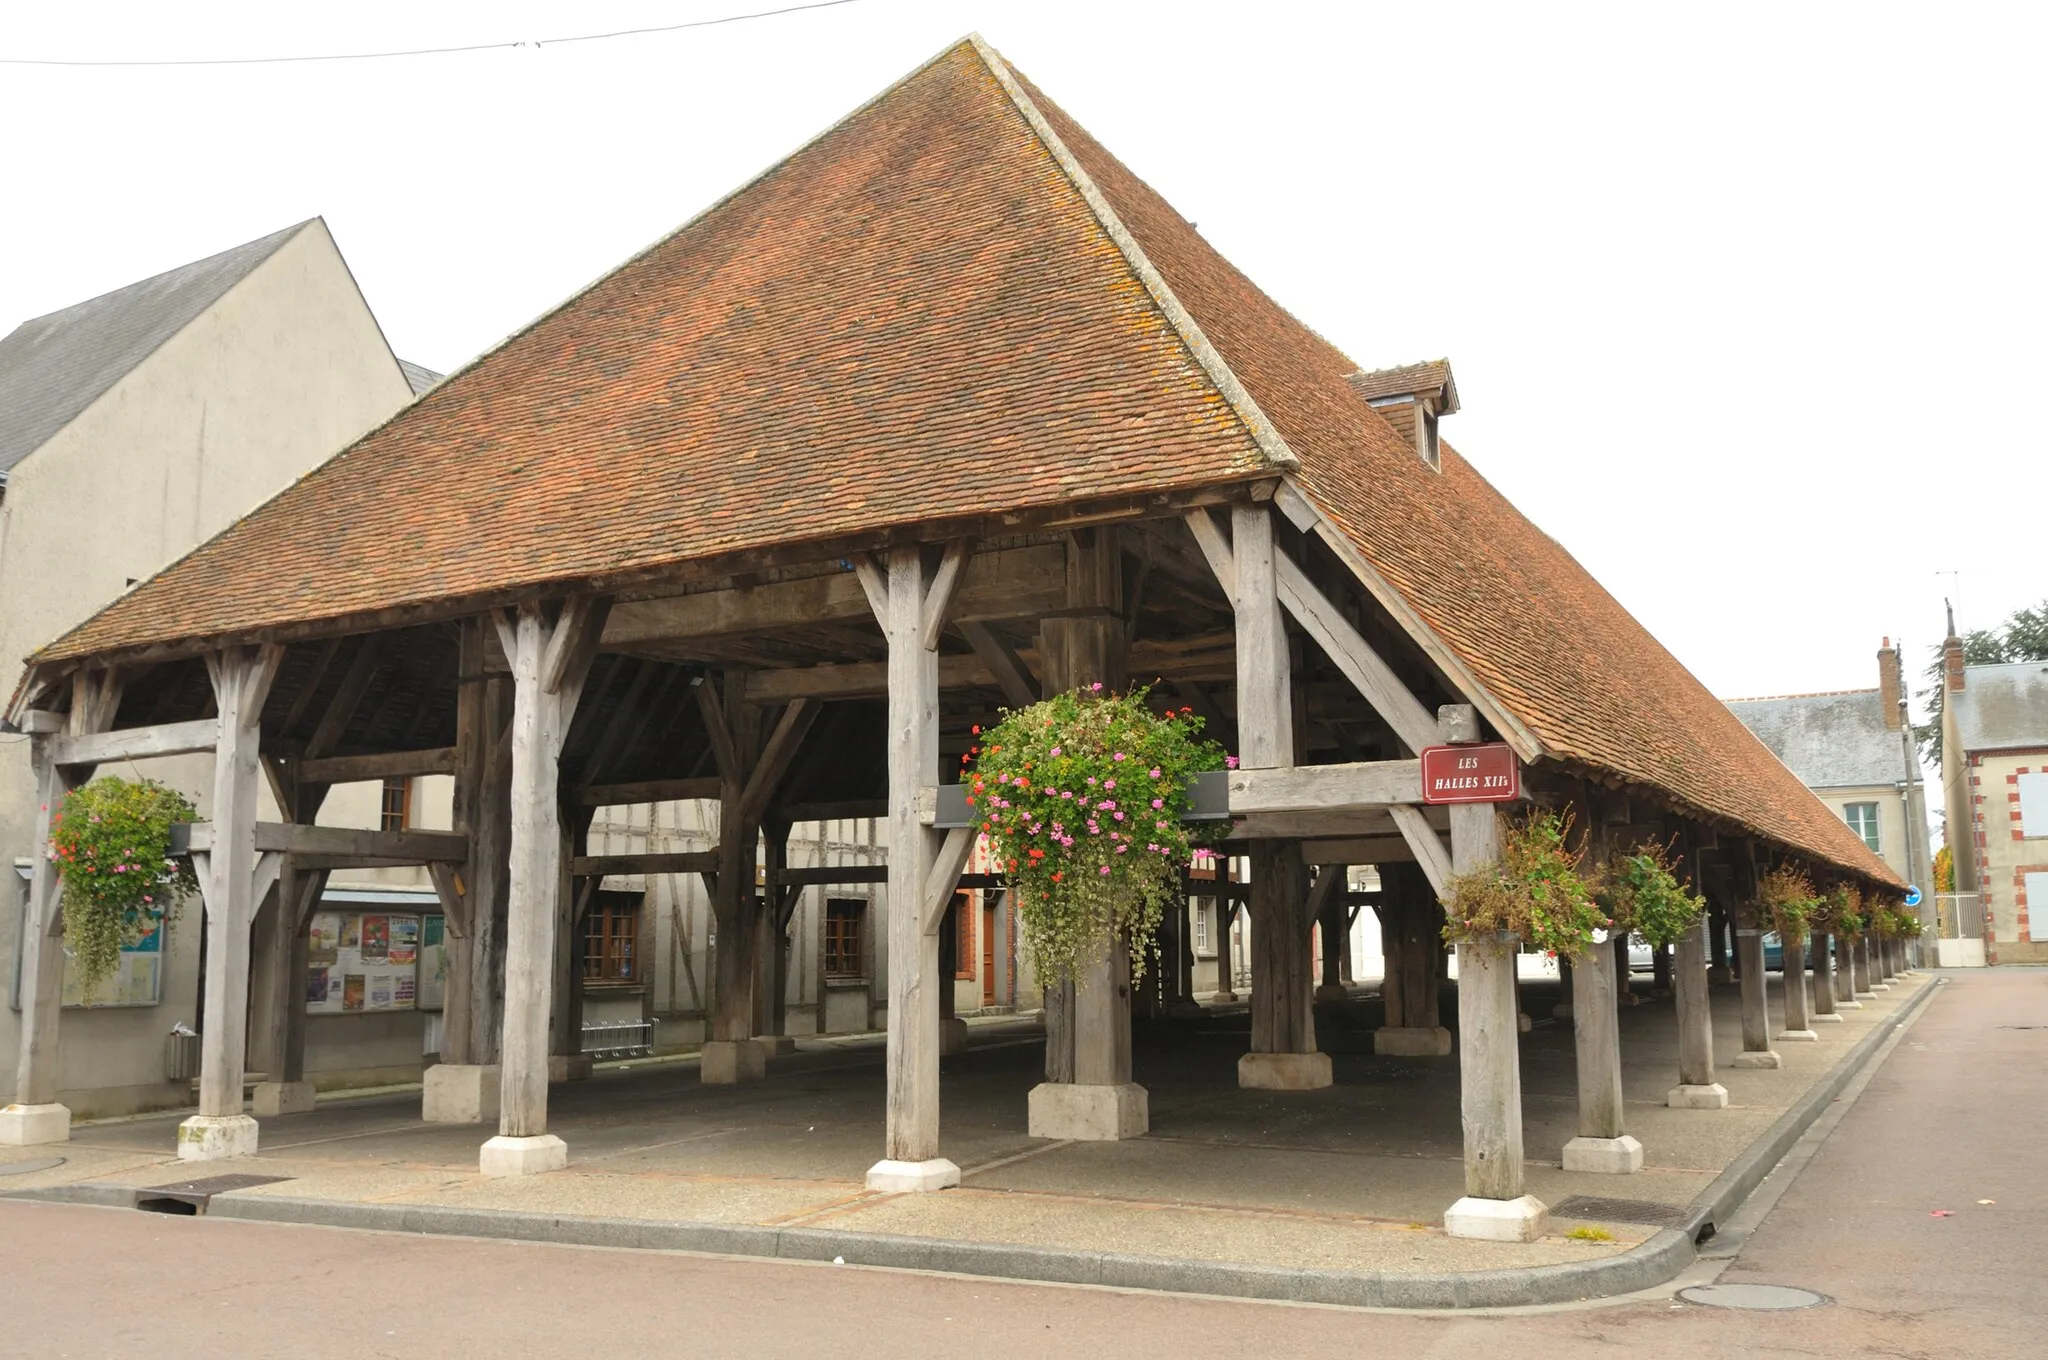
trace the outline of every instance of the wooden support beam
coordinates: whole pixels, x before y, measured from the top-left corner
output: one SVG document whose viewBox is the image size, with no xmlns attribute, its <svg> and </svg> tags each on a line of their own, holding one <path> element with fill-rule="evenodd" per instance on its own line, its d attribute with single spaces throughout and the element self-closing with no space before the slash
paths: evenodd
<svg viewBox="0 0 2048 1360">
<path fill-rule="evenodd" d="M 1039 685 L 1016 652 L 982 623 L 967 621 L 956 625 L 977 657 L 994 677 L 1011 706 L 1018 708 L 1030 707 L 1041 697 Z M 942 689 L 947 687 L 942 658 L 940 684 Z"/>
<path fill-rule="evenodd" d="M 887 799 L 855 799 L 843 801 L 783 804 L 776 807 L 772 814 L 794 823 L 881 818 L 890 815 Z"/>
<path fill-rule="evenodd" d="M 963 570 L 971 554 L 971 541 L 962 539 L 948 544 L 927 591 L 921 610 L 920 639 L 926 650 L 936 651 Z"/>
<path fill-rule="evenodd" d="M 671 779 L 612 784 L 591 784 L 576 791 L 576 804 L 581 807 L 630 806 L 673 801 L 718 798 L 722 781 L 716 777 L 692 779 Z"/>
<path fill-rule="evenodd" d="M 1422 792 L 1419 760 L 1273 768 L 1241 768 L 1228 775 L 1231 814 L 1298 812 L 1330 813 L 1420 802 Z"/>
<path fill-rule="evenodd" d="M 886 883 L 888 879 L 888 866 L 884 864 L 864 865 L 814 866 L 782 869 L 771 876 L 772 884 L 779 887 L 802 887 L 871 883 Z"/>
<path fill-rule="evenodd" d="M 869 554 L 860 553 L 852 556 L 850 560 L 856 579 L 871 612 L 878 620 L 886 614 L 888 595 L 886 580 L 882 569 Z"/>
<path fill-rule="evenodd" d="M 1277 589 L 1277 563 L 1286 559 L 1274 543 L 1270 513 L 1262 504 L 1232 508 L 1235 590 L 1232 595 L 1237 631 L 1237 706 L 1239 753 L 1244 768 L 1273 768 L 1295 763 L 1290 654 Z"/>
<path fill-rule="evenodd" d="M 1453 873 L 1451 856 L 1436 833 L 1429 825 L 1420 807 L 1401 804 L 1390 809 L 1396 825 L 1439 898 L 1447 897 Z"/>
<path fill-rule="evenodd" d="M 316 759 L 326 755 L 339 744 L 353 716 L 375 675 L 381 657 L 382 635 L 373 633 L 365 636 L 353 657 L 334 698 L 330 702 L 301 754 L 302 759 Z"/>
<path fill-rule="evenodd" d="M 220 733 L 218 718 L 208 718 L 179 723 L 111 731 L 91 731 L 59 735 L 50 739 L 51 759 L 61 768 L 215 751 Z"/>
<path fill-rule="evenodd" d="M 800 699 L 791 702 L 784 710 L 752 770 L 748 773 L 740 801 L 741 821 L 748 826 L 758 823 L 775 791 L 779 786 L 821 710 L 821 705 L 814 699 Z"/>
<path fill-rule="evenodd" d="M 265 822 L 253 824 L 253 849 L 258 853 L 362 857 L 397 863 L 424 864 L 436 861 L 459 862 L 468 857 L 467 837 L 456 833 L 414 830 L 390 831 Z M 214 823 L 202 822 L 172 828 L 173 853 L 213 853 L 220 847 L 219 833 Z"/>
<path fill-rule="evenodd" d="M 1336 607 L 1321 592 L 1292 559 L 1277 551 L 1273 558 L 1280 601 L 1408 747 L 1416 753 L 1438 741 L 1438 721 L 1408 689 Z"/>
<path fill-rule="evenodd" d="M 969 828 L 955 828 L 947 832 L 924 885 L 923 928 L 927 934 L 934 933 L 939 929 L 941 918 L 952 900 L 962 871 L 974 848 L 977 832 Z"/>
<path fill-rule="evenodd" d="M 342 756 L 331 756 L 297 762 L 296 776 L 301 783 L 338 784 L 394 778 L 452 774 L 456 767 L 456 748 L 451 746 L 416 750 Z"/>
<path fill-rule="evenodd" d="M 717 767 L 721 775 L 721 789 L 725 782 L 741 784 L 745 776 L 738 747 L 734 741 L 725 706 L 720 700 L 716 687 L 707 675 L 692 682 Z"/>
<path fill-rule="evenodd" d="M 718 853 L 714 850 L 699 852 L 652 852 L 575 856 L 571 862 L 571 874 L 577 877 L 594 877 L 715 872 L 718 866 Z"/>
<path fill-rule="evenodd" d="M 1231 545 L 1205 507 L 1186 512 L 1185 519 L 1198 546 L 1227 598 L 1234 598 L 1236 593 L 1236 559 Z"/>
</svg>

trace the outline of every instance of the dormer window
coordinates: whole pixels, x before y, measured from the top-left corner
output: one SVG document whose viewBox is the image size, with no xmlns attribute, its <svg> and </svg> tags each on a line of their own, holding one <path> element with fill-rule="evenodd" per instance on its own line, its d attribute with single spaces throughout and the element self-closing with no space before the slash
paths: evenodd
<svg viewBox="0 0 2048 1360">
<path fill-rule="evenodd" d="M 1441 469 L 1439 418 L 1459 410 L 1458 396 L 1447 359 L 1387 369 L 1355 373 L 1348 378 L 1352 386 L 1414 449 L 1423 462 L 1436 471 Z"/>
</svg>

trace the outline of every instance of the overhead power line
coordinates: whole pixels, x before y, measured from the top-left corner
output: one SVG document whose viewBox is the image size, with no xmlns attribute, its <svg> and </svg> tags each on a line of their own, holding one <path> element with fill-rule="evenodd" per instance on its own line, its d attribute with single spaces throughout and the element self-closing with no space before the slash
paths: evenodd
<svg viewBox="0 0 2048 1360">
<path fill-rule="evenodd" d="M 231 58 L 113 60 L 0 57 L 0 65 L 66 67 L 196 67 L 371 60 L 551 46 L 659 34 L 709 27 L 852 4 L 859 0 L 813 0 L 807 3 L 666 25 L 529 40 L 512 40 L 426 48 L 337 53 Z"/>
</svg>

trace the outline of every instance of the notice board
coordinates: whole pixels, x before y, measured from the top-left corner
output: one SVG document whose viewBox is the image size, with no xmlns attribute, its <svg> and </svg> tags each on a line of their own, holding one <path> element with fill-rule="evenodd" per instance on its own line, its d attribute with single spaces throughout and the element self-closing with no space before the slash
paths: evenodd
<svg viewBox="0 0 2048 1360">
<path fill-rule="evenodd" d="M 314 914 L 310 927 L 307 982 L 307 1011 L 317 1015 L 416 1009 L 422 916 L 413 913 L 320 911 Z"/>
</svg>

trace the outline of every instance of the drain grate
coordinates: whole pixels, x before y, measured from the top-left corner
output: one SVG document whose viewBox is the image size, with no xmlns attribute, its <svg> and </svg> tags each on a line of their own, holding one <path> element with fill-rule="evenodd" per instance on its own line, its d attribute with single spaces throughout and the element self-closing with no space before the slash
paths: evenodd
<svg viewBox="0 0 2048 1360">
<path fill-rule="evenodd" d="M 290 1177 L 236 1173 L 182 1181 L 160 1186 L 137 1189 L 133 1206 L 140 1210 L 177 1215 L 195 1215 L 204 1212 L 213 1195 L 294 1179 Z"/>
<path fill-rule="evenodd" d="M 0 1165 L 0 1176 L 23 1175 L 53 1169 L 65 1164 L 65 1157 L 44 1157 L 31 1160 Z"/>
<path fill-rule="evenodd" d="M 1806 1289 L 1785 1286 L 1756 1284 L 1716 1284 L 1689 1287 L 1678 1291 L 1677 1297 L 1701 1306 L 1766 1311 L 1784 1311 L 1812 1308 L 1832 1303 L 1828 1297 Z"/>
<path fill-rule="evenodd" d="M 1686 1206 L 1647 1201 L 1605 1198 L 1592 1196 L 1571 1196 L 1551 1207 L 1550 1213 L 1556 1217 L 1587 1220 L 1609 1220 L 1659 1226 L 1674 1226 L 1684 1219 L 1688 1211 Z"/>
</svg>

